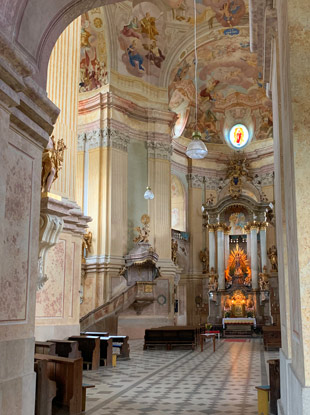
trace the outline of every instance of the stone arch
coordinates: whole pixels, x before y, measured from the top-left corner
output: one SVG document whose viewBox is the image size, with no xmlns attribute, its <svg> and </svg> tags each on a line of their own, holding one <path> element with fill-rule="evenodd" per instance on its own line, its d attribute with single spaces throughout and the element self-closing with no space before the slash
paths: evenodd
<svg viewBox="0 0 310 415">
<path fill-rule="evenodd" d="M 34 68 L 33 78 L 39 85 L 45 89 L 46 84 L 47 68 L 51 52 L 57 40 L 66 27 L 75 19 L 84 13 L 94 8 L 106 5 L 120 2 L 125 0 L 67 0 L 51 2 L 42 10 L 42 5 L 40 0 L 30 0 L 20 4 L 7 2 L 7 7 L 4 7 L 3 18 L 14 14 L 14 18 L 11 18 L 10 35 L 17 47 L 22 50 Z"/>
</svg>

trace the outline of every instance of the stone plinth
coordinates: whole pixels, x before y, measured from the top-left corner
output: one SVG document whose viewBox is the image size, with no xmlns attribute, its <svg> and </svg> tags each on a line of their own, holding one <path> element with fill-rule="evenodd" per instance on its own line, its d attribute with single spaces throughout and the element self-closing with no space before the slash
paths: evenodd
<svg viewBox="0 0 310 415">
<path fill-rule="evenodd" d="M 81 246 L 82 236 L 88 223 L 91 219 L 83 215 L 80 209 L 76 203 L 65 199 L 59 200 L 47 197 L 41 199 L 41 216 L 53 219 L 55 223 L 62 222 L 62 228 L 59 233 L 57 242 L 45 253 L 44 262 L 42 266 L 43 270 L 44 280 L 38 289 L 36 296 L 36 326 L 35 335 L 37 340 L 44 341 L 50 338 L 63 338 L 71 334 L 79 334 L 80 300 L 81 256 Z"/>
</svg>

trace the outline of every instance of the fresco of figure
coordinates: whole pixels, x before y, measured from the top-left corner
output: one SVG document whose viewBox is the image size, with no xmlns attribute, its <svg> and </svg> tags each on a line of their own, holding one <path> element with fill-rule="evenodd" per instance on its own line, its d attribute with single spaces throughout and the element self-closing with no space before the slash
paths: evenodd
<svg viewBox="0 0 310 415">
<path fill-rule="evenodd" d="M 138 67 L 139 71 L 145 71 L 145 69 L 143 65 L 143 56 L 139 54 L 136 45 L 136 40 L 133 40 L 131 44 L 127 49 L 127 53 L 129 58 L 129 61 L 131 66 L 136 68 L 136 64 L 138 64 Z"/>
<path fill-rule="evenodd" d="M 143 45 L 145 49 L 149 50 L 149 52 L 146 56 L 146 58 L 150 60 L 150 62 L 154 64 L 159 68 L 161 68 L 161 65 L 165 58 L 165 57 L 162 53 L 162 52 L 158 47 L 155 40 L 153 41 L 152 41 L 150 46 L 147 45 Z"/>
<path fill-rule="evenodd" d="M 140 33 L 138 33 L 139 29 L 139 25 L 138 18 L 134 16 L 128 25 L 125 25 L 122 30 L 121 33 L 126 37 L 134 37 L 140 39 L 141 37 Z"/>
<path fill-rule="evenodd" d="M 151 16 L 149 12 L 147 12 L 145 16 L 145 17 L 140 20 L 141 32 L 141 33 L 146 35 L 150 40 L 156 40 L 156 36 L 160 35 L 156 27 L 156 20 L 157 20 L 164 14 L 162 13 L 157 17 L 159 18 L 151 17 Z"/>
</svg>

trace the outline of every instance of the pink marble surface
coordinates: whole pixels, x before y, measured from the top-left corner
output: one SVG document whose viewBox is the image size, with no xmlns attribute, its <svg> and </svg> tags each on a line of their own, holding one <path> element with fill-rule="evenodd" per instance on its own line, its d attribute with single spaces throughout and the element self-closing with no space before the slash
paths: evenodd
<svg viewBox="0 0 310 415">
<path fill-rule="evenodd" d="M 36 305 L 37 303 L 36 317 L 62 317 L 64 312 L 64 306 L 65 272 L 66 240 L 61 240 L 47 253 L 45 273 L 48 277 L 48 280 L 42 289 L 37 292 L 37 298 Z"/>
<path fill-rule="evenodd" d="M 26 318 L 27 296 L 27 289 L 29 277 L 29 248 L 31 235 L 29 233 L 29 219 L 31 215 L 32 184 L 33 166 L 33 161 L 32 157 L 19 149 L 14 144 L 9 144 L 7 155 L 10 160 L 11 170 L 7 177 L 7 188 L 5 200 L 6 211 L 4 221 L 4 232 L 5 238 L 3 247 L 5 260 L 2 265 L 5 271 L 1 279 L 0 286 L 1 295 L 0 310 L 0 320 L 23 320 Z"/>
</svg>

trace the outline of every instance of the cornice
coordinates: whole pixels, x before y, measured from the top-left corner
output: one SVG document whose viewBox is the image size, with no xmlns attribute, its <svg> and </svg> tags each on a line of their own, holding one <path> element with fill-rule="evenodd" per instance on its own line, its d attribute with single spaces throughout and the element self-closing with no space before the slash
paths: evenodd
<svg viewBox="0 0 310 415">
<path fill-rule="evenodd" d="M 48 214 L 63 219 L 63 231 L 65 231 L 81 235 L 84 234 L 85 230 L 88 226 L 88 222 L 92 221 L 91 217 L 83 215 L 81 210 L 77 203 L 63 198 L 62 200 L 57 200 L 51 197 L 45 197 L 41 199 L 41 214 Z"/>
<path fill-rule="evenodd" d="M 154 157 L 154 151 L 157 152 L 162 151 L 159 149 L 165 149 L 169 154 L 169 159 L 171 158 L 172 150 L 170 140 L 171 140 L 170 135 L 157 132 L 143 131 L 139 131 L 129 127 L 127 125 L 112 119 L 108 126 L 101 128 L 97 128 L 92 130 L 84 129 L 83 130 L 81 125 L 79 129 L 81 131 L 78 135 L 78 151 L 85 151 L 85 140 L 87 143 L 87 148 L 92 149 L 100 147 L 111 147 L 126 151 L 127 151 L 130 140 L 138 140 L 145 141 L 149 148 L 149 157 Z"/>
<path fill-rule="evenodd" d="M 83 115 L 94 111 L 101 110 L 101 111 L 106 109 L 113 110 L 123 113 L 130 118 L 150 123 L 164 123 L 170 126 L 172 126 L 177 116 L 175 113 L 168 110 L 164 110 L 149 108 L 137 104 L 127 99 L 118 96 L 112 92 L 96 92 L 94 95 L 87 98 L 79 100 L 78 109 L 78 114 Z"/>
</svg>

